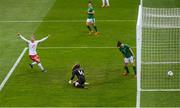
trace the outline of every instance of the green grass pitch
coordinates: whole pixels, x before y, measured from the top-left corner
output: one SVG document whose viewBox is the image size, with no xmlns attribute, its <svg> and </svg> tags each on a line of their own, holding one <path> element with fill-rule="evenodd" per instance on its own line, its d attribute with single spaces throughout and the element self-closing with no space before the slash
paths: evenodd
<svg viewBox="0 0 180 108">
<path fill-rule="evenodd" d="M 29 60 L 27 51 L 12 75 L 6 84 L 2 91 L 0 91 L 0 107 L 64 107 L 62 106 L 69 107 L 73 106 L 78 107 L 83 107 L 87 106 L 94 107 L 100 106 L 107 107 L 136 107 L 136 80 L 133 75 L 132 68 L 131 71 L 131 75 L 127 77 L 122 77 L 123 67 L 123 59 L 118 50 L 116 49 L 80 49 L 63 49 L 59 48 L 49 49 L 45 49 L 39 48 L 38 51 L 44 66 L 48 71 L 48 72 L 44 74 L 36 67 L 32 70 L 28 65 L 31 61 Z M 100 37 L 89 36 L 85 25 L 87 5 L 88 0 L 15 0 L 17 1 L 9 0 L 0 0 L 0 50 L 0 82 L 2 82 L 25 46 L 24 42 L 16 38 L 16 33 L 20 32 L 28 38 L 34 32 L 37 36 L 37 40 L 48 34 L 52 36 L 45 42 L 40 45 L 40 47 L 115 47 L 117 40 L 122 40 L 134 48 L 136 45 L 135 37 L 136 29 L 136 23 L 139 0 L 110 0 L 111 7 L 107 8 L 101 8 L 101 0 L 93 0 L 96 13 L 96 24 L 100 33 Z M 67 83 L 71 75 L 71 69 L 73 64 L 80 63 L 85 70 L 87 80 L 90 84 L 87 89 L 77 89 Z M 145 5 L 149 6 L 166 7 L 172 6 L 176 7 L 180 7 L 180 1 L 175 0 L 171 3 L 172 0 L 145 0 Z M 160 101 L 167 100 L 164 94 L 142 94 L 148 100 L 143 100 L 144 105 L 149 102 L 158 106 L 156 101 L 160 99 L 154 96 L 162 97 Z M 169 97 L 174 96 L 178 101 L 170 101 L 174 102 L 175 106 L 179 106 L 178 93 L 168 93 Z M 9 21 L 43 21 L 41 22 L 7 22 Z M 120 20 L 118 21 L 102 21 L 104 20 Z M 169 106 L 165 103 L 159 106 Z M 58 22 L 47 22 L 49 21 L 60 21 Z M 157 1 L 159 2 L 155 5 L 153 4 Z M 75 20 L 78 22 L 71 22 Z"/>
<path fill-rule="evenodd" d="M 122 57 L 117 49 L 90 49 L 38 49 L 38 51 L 42 60 L 42 63 L 48 72 L 44 74 L 36 67 L 32 70 L 27 64 L 31 62 L 28 57 L 28 53 L 26 53 L 0 94 L 0 106 L 18 106 L 16 107 L 25 106 L 31 107 L 35 106 L 37 107 L 46 106 L 103 106 L 135 106 L 136 100 L 136 80 L 132 73 L 129 77 L 125 78 L 121 76 L 123 70 Z M 1 75 L 1 82 L 16 60 L 25 46 L 24 42 L 16 38 L 16 33 L 20 32 L 28 38 L 31 33 L 36 33 L 39 39 L 48 34 L 52 35 L 47 41 L 40 45 L 40 47 L 112 47 L 116 46 L 117 40 L 122 40 L 134 47 L 135 45 L 135 30 L 137 11 L 138 1 L 124 0 L 111 0 L 111 8 L 101 8 L 101 1 L 94 1 L 96 13 L 97 26 L 101 34 L 99 37 L 89 36 L 85 25 L 87 5 L 88 0 L 31 0 L 18 0 L 14 2 L 11 0 L 2 0 L 0 11 L 6 11 L 5 15 L 1 15 L 0 18 L 3 21 L 36 21 L 45 20 L 41 23 L 37 22 L 32 23 L 14 22 L 1 22 L 0 29 L 1 27 L 1 34 L 4 38 L 0 41 L 3 52 L 1 52 L 1 64 L 3 65 Z M 77 89 L 67 83 L 71 75 L 71 69 L 73 64 L 79 62 L 85 70 L 87 80 L 90 84 L 87 89 Z M 46 22 L 44 21 L 57 20 L 59 21 L 66 20 L 66 22 Z M 121 21 L 110 21 L 106 22 L 97 20 L 123 20 Z M 82 22 L 70 22 L 74 20 L 80 21 Z"/>
</svg>

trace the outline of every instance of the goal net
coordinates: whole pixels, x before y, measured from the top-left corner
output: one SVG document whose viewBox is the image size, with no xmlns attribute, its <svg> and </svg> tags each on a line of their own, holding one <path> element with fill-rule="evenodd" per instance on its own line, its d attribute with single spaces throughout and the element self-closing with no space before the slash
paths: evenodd
<svg viewBox="0 0 180 108">
<path fill-rule="evenodd" d="M 137 29 L 137 45 L 137 58 L 137 67 L 140 72 L 138 76 L 141 89 L 158 89 L 156 90 L 163 89 L 179 89 L 180 91 L 180 8 L 155 8 L 139 7 L 141 8 L 139 14 Z M 171 71 L 175 74 L 171 77 L 168 77 L 167 73 Z"/>
</svg>

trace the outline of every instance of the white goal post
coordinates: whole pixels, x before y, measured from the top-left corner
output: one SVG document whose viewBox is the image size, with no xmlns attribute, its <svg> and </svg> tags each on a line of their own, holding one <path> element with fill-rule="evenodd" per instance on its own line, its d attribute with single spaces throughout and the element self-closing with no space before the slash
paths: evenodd
<svg viewBox="0 0 180 108">
<path fill-rule="evenodd" d="M 137 64 L 136 62 L 137 68 L 137 92 L 136 107 L 139 108 L 140 106 L 140 102 L 141 88 L 141 48 L 142 42 L 141 44 L 142 40 L 142 2 L 140 6 L 139 4 L 138 16 L 136 28 L 136 51 L 137 49 L 136 53 L 137 51 L 136 57 L 137 55 L 136 59 L 137 57 Z"/>
<path fill-rule="evenodd" d="M 139 108 L 140 104 L 141 92 L 146 92 L 146 91 L 150 92 L 159 91 L 180 91 L 180 8 L 155 8 L 145 7 L 142 5 L 142 1 L 141 0 L 141 5 L 139 5 L 138 17 L 137 21 L 136 30 L 136 34 L 137 66 L 137 94 L 136 107 Z M 167 74 L 168 71 L 171 71 L 175 74 L 171 77 L 170 78 Z"/>
</svg>

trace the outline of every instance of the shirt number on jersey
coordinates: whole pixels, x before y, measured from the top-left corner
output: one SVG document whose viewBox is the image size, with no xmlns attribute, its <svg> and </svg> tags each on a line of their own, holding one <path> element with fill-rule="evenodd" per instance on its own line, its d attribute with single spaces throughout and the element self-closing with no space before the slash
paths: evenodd
<svg viewBox="0 0 180 108">
<path fill-rule="evenodd" d="M 80 75 L 84 75 L 84 74 L 82 70 L 78 70 L 78 71 Z"/>
</svg>

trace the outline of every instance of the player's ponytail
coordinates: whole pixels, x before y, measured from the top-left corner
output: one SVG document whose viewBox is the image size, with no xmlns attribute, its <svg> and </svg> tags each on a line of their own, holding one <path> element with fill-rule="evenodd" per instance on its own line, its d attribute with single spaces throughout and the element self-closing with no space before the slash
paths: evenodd
<svg viewBox="0 0 180 108">
<path fill-rule="evenodd" d="M 117 47 L 120 47 L 122 43 L 123 42 L 119 41 L 117 43 Z"/>
<path fill-rule="evenodd" d="M 73 67 L 72 71 L 73 71 L 80 68 L 80 64 L 75 64 Z"/>
</svg>

